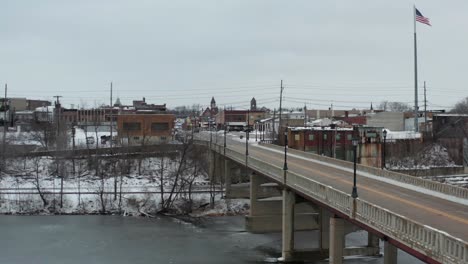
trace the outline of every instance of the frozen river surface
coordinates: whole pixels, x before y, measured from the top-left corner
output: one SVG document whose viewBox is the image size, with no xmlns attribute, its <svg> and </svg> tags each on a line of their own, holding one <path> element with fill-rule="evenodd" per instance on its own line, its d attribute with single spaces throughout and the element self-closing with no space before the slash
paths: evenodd
<svg viewBox="0 0 468 264">
<path fill-rule="evenodd" d="M 61 263 L 65 264 L 92 263 L 114 264 L 127 263 L 264 263 L 273 258 L 281 246 L 280 234 L 252 234 L 245 232 L 242 217 L 223 217 L 209 218 L 196 225 L 189 224 L 170 218 L 144 218 L 113 216 L 0 216 L 0 263 L 46 263 L 50 264 Z M 367 258 L 365 259 L 347 259 L 344 263 L 368 263 L 372 264 L 383 263 L 382 258 Z M 405 254 L 399 254 L 400 263 L 421 263 L 413 258 Z M 314 241 L 314 233 L 298 233 L 297 240 Z M 354 235 L 353 240 L 358 241 L 366 239 L 363 232 Z M 316 242 L 309 242 L 309 246 L 313 247 Z"/>
</svg>

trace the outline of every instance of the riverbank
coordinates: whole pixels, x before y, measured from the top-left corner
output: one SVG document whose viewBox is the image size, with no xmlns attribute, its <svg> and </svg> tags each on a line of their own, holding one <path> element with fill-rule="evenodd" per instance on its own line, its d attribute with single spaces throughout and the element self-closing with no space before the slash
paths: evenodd
<svg viewBox="0 0 468 264">
<path fill-rule="evenodd" d="M 120 177 L 117 186 L 113 178 L 102 180 L 90 176 L 81 178 L 68 178 L 63 181 L 63 192 L 60 187 L 61 179 L 50 177 L 42 177 L 39 189 L 35 184 L 34 178 L 26 177 L 14 177 L 8 176 L 0 179 L 0 214 L 15 215 L 112 215 L 135 216 L 153 216 L 161 212 L 161 200 L 167 200 L 171 193 L 171 186 L 160 187 L 157 181 L 150 177 L 138 176 L 130 176 Z M 170 209 L 164 212 L 175 215 L 190 215 L 195 217 L 209 215 L 215 216 L 224 215 L 242 215 L 249 211 L 249 199 L 224 199 L 221 186 L 215 186 L 213 191 L 205 181 L 199 181 L 187 190 L 172 193 L 173 202 Z M 213 197 L 215 204 L 209 204 Z"/>
</svg>

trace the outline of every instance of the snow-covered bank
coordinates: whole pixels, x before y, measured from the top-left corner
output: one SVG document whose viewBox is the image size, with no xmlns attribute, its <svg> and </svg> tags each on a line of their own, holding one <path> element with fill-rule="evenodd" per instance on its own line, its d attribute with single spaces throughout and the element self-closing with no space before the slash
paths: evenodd
<svg viewBox="0 0 468 264">
<path fill-rule="evenodd" d="M 163 198 L 161 194 L 161 186 L 148 177 L 121 177 L 122 183 L 117 182 L 117 191 L 114 187 L 114 178 L 106 179 L 103 184 L 100 179 L 89 177 L 80 181 L 76 178 L 64 180 L 63 195 L 61 194 L 60 179 L 51 177 L 43 179 L 41 189 L 44 201 L 34 184 L 34 180 L 29 178 L 7 176 L 0 181 L 0 214 L 94 214 L 117 214 L 139 216 L 149 216 L 157 214 L 161 208 L 161 199 L 167 199 L 170 194 L 170 186 L 165 186 Z M 170 214 L 189 214 L 196 217 L 201 216 L 234 215 L 247 213 L 249 206 L 249 200 L 245 199 L 231 200 L 225 198 L 220 186 L 215 186 L 214 199 L 214 205 L 210 205 L 211 194 L 209 186 L 204 182 L 199 182 L 193 189 L 178 193 Z"/>
<path fill-rule="evenodd" d="M 60 159 L 48 157 L 25 157 L 9 159 L 4 170 L 0 173 L 0 214 L 96 214 L 153 215 L 159 212 L 174 214 L 185 214 L 193 212 L 197 214 L 233 214 L 241 213 L 246 207 L 245 202 L 228 202 L 223 199 L 223 186 L 209 183 L 205 154 L 194 151 L 184 155 L 165 157 L 119 157 L 104 159 L 92 156 L 82 159 Z M 214 208 L 208 205 L 214 200 Z"/>
</svg>

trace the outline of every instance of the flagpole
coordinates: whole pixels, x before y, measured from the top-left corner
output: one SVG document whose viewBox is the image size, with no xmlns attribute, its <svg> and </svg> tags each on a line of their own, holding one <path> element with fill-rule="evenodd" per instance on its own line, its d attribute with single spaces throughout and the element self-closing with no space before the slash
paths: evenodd
<svg viewBox="0 0 468 264">
<path fill-rule="evenodd" d="M 415 80 L 414 86 L 415 84 L 414 91 L 415 96 L 414 115 L 414 131 L 418 133 L 418 79 L 417 58 L 417 45 L 416 24 L 416 9 L 414 5 L 413 7 L 413 12 L 414 20 L 413 18 L 414 26 L 414 82 Z"/>
</svg>

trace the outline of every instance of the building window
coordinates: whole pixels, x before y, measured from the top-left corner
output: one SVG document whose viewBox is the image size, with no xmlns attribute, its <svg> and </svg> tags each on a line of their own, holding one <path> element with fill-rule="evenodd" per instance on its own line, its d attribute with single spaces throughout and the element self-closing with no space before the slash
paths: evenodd
<svg viewBox="0 0 468 264">
<path fill-rule="evenodd" d="M 347 135 L 347 140 L 350 141 L 352 140 L 352 135 L 350 134 Z"/>
<path fill-rule="evenodd" d="M 309 141 L 313 141 L 314 140 L 314 136 L 315 135 L 311 134 L 309 136 Z"/>
<path fill-rule="evenodd" d="M 166 137 L 165 136 L 161 136 L 163 137 L 160 137 L 161 141 L 166 141 Z"/>
<path fill-rule="evenodd" d="M 295 136 L 295 141 L 299 141 L 300 139 L 300 135 L 298 134 L 293 135 Z"/>
<path fill-rule="evenodd" d="M 341 138 L 341 134 L 339 132 L 337 135 L 336 133 L 336 138 L 335 138 L 338 142 Z"/>
<path fill-rule="evenodd" d="M 327 134 L 324 133 L 323 135 L 323 139 L 326 140 L 327 140 Z"/>
<path fill-rule="evenodd" d="M 123 130 L 126 131 L 140 131 L 141 129 L 141 123 L 137 122 L 124 122 L 123 125 Z"/>
<path fill-rule="evenodd" d="M 133 137 L 134 140 L 139 140 L 141 138 L 137 137 Z"/>
<path fill-rule="evenodd" d="M 152 123 L 151 126 L 151 130 L 154 131 L 168 131 L 169 129 L 169 124 L 167 123 Z"/>
</svg>

